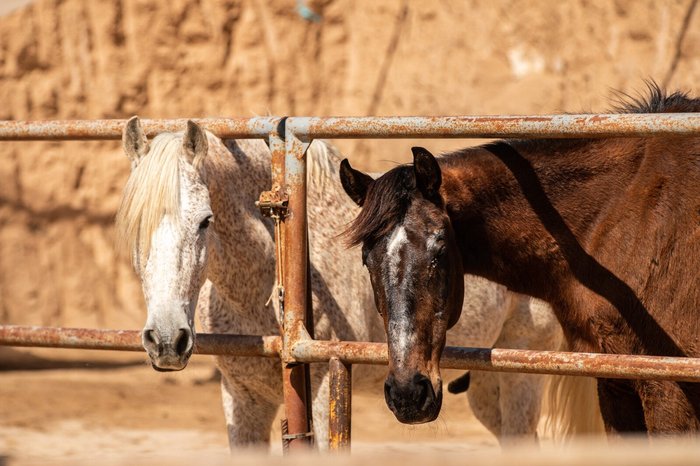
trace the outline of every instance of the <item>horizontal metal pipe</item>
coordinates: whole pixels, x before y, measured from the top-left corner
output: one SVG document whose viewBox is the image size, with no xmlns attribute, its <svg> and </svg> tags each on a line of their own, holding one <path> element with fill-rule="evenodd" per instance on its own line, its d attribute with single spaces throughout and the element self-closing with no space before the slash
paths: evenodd
<svg viewBox="0 0 700 466">
<path fill-rule="evenodd" d="M 4 325 L 0 327 L 0 346 L 49 347 L 101 350 L 129 351 L 144 352 L 141 339 L 141 332 L 133 330 L 110 330 L 75 328 L 58 328 Z M 195 353 L 201 354 L 238 356 L 279 357 L 279 352 L 281 345 L 281 339 L 277 336 L 261 336 L 217 334 L 207 334 L 199 333 L 196 338 Z"/>
<path fill-rule="evenodd" d="M 591 376 L 596 377 L 671 380 L 691 382 L 700 382 L 700 359 L 654 356 L 601 354 L 523 350 L 446 347 L 441 362 L 442 368 Z M 140 332 L 133 330 L 109 330 L 69 328 L 32 327 L 5 325 L 0 327 L 0 345 L 9 346 L 44 347 L 130 351 L 143 352 Z M 299 340 L 292 349 L 292 354 L 298 362 L 326 362 L 335 357 L 349 364 L 388 364 L 387 345 L 382 343 L 336 342 L 312 340 Z M 209 354 L 275 358 L 280 356 L 281 340 L 279 336 L 260 336 L 213 334 L 198 334 L 195 352 L 199 354 Z"/>
<path fill-rule="evenodd" d="M 117 119 L 105 120 L 67 120 L 45 121 L 0 121 L 0 140 L 28 141 L 33 140 L 117 140 L 121 138 L 123 127 L 127 120 Z M 277 129 L 281 119 L 276 117 L 256 117 L 252 118 L 205 118 L 192 120 L 221 138 L 264 138 Z M 141 124 L 148 137 L 152 137 L 162 132 L 176 132 L 185 130 L 187 119 L 142 119 Z"/>
<path fill-rule="evenodd" d="M 686 136 L 700 135 L 700 113 L 664 113 L 660 114 L 579 114 L 520 116 L 501 115 L 493 116 L 395 117 L 291 117 L 286 120 L 286 125 L 296 136 L 305 141 L 315 138 L 542 138 L 609 137 L 644 137 L 665 135 Z M 119 139 L 125 120 L 109 120 L 4 121 L 0 121 L 0 140 L 98 140 Z M 193 120 L 221 138 L 262 138 L 279 129 L 282 119 L 278 117 L 255 117 L 251 118 L 206 118 Z M 141 124 L 149 137 L 162 132 L 182 131 L 187 119 L 164 119 L 154 120 L 144 119 Z"/>
<path fill-rule="evenodd" d="M 460 116 L 424 117 L 291 117 L 286 120 L 286 127 L 302 140 L 307 141 L 316 138 L 569 138 L 592 137 L 644 137 L 665 135 L 684 136 L 700 136 L 700 113 L 667 113 L 663 114 L 577 114 L 526 116 Z"/>
<path fill-rule="evenodd" d="M 700 382 L 700 359 L 654 356 L 580 353 L 523 350 L 446 347 L 441 360 L 441 367 L 455 369 L 587 376 L 611 378 L 671 380 L 691 382 Z M 323 362 L 335 357 L 352 364 L 387 364 L 388 357 L 386 343 L 331 342 L 308 340 L 301 340 L 293 347 L 293 354 L 296 360 L 303 362 Z"/>
</svg>

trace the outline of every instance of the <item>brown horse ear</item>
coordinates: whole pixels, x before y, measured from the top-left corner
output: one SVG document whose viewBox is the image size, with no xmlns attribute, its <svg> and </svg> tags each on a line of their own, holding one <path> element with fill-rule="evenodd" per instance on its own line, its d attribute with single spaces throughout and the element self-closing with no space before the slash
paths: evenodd
<svg viewBox="0 0 700 466">
<path fill-rule="evenodd" d="M 203 159 L 206 155 L 208 150 L 208 145 L 207 136 L 200 126 L 188 119 L 184 138 L 183 141 L 183 148 L 187 157 L 189 162 L 192 164 Z"/>
<path fill-rule="evenodd" d="M 441 171 L 436 159 L 428 150 L 422 147 L 412 147 L 412 151 L 414 158 L 414 169 L 416 181 L 416 185 L 426 198 L 433 198 L 439 196 L 439 190 L 441 183 Z"/>
<path fill-rule="evenodd" d="M 141 158 L 147 154 L 149 150 L 149 144 L 146 136 L 141 127 L 139 118 L 136 116 L 132 116 L 127 122 L 123 130 L 122 137 L 123 148 L 125 153 L 132 163 L 132 168 L 138 164 Z"/>
<path fill-rule="evenodd" d="M 352 200 L 359 206 L 363 205 L 369 187 L 374 183 L 374 179 L 368 175 L 352 168 L 349 163 L 348 159 L 343 159 L 340 165 L 340 177 L 341 183 L 345 191 Z"/>
</svg>

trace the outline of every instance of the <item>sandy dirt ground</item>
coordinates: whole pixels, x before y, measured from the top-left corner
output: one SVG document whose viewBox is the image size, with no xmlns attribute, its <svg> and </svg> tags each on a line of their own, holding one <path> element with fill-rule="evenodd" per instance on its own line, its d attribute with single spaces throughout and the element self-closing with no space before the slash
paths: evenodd
<svg viewBox="0 0 700 466">
<path fill-rule="evenodd" d="M 19 350 L 0 348 L 0 466 L 87 465 L 113 466 L 162 465 L 175 466 L 209 465 L 270 466 L 363 465 L 402 466 L 417 464 L 424 466 L 447 466 L 468 464 L 472 466 L 560 466 L 623 465 L 646 466 L 698 465 L 700 443 L 695 440 L 610 440 L 609 444 L 593 443 L 573 443 L 565 447 L 518 448 L 501 451 L 492 436 L 473 418 L 464 397 L 446 396 L 442 415 L 435 423 L 417 427 L 408 427 L 397 423 L 379 396 L 356 394 L 353 398 L 353 456 L 308 455 L 281 457 L 278 423 L 274 426 L 271 451 L 237 451 L 231 456 L 228 451 L 218 385 L 211 359 L 196 356 L 186 371 L 162 375 L 152 370 L 139 354 L 118 354 L 59 351 L 59 361 L 55 351 L 39 351 L 40 360 Z"/>
<path fill-rule="evenodd" d="M 179 455 L 196 454 L 216 458 L 228 458 L 225 424 L 220 404 L 219 385 L 212 360 L 207 357 L 195 357 L 187 369 L 178 373 L 160 373 L 153 371 L 140 354 L 112 354 L 63 350 L 33 351 L 31 357 L 24 349 L 0 349 L 0 456 L 9 464 L 51 464 L 57 461 L 82 462 L 99 457 L 101 461 L 136 455 L 151 459 L 177 451 Z M 436 422 L 418 427 L 400 425 L 386 407 L 379 386 L 375 396 L 362 392 L 353 397 L 353 443 L 355 451 L 400 452 L 418 442 L 424 442 L 436 451 L 458 448 L 467 451 L 497 448 L 495 439 L 473 417 L 463 396 L 446 395 L 444 412 Z M 279 422 L 274 422 L 271 452 L 280 456 Z"/>
<path fill-rule="evenodd" d="M 353 434 L 352 456 L 309 455 L 282 457 L 278 421 L 273 425 L 271 449 L 264 451 L 239 451 L 229 455 L 220 401 L 219 386 L 212 360 L 208 357 L 194 357 L 186 371 L 175 373 L 158 373 L 152 370 L 141 354 L 58 350 L 25 350 L 0 347 L 0 466 L 78 465 L 123 466 L 152 465 L 246 465 L 325 466 L 362 465 L 403 466 L 418 464 L 425 466 L 469 465 L 474 466 L 561 466 L 601 466 L 614 465 L 655 466 L 696 465 L 700 456 L 700 443 L 695 439 L 612 439 L 594 442 L 582 440 L 554 447 L 545 441 L 539 448 L 521 447 L 501 451 L 496 441 L 473 416 L 463 396 L 446 395 L 442 414 L 436 422 L 420 426 L 399 425 L 383 402 L 380 385 L 371 395 L 366 388 L 353 396 Z M 444 379 L 451 380 L 458 372 L 448 371 Z"/>
</svg>

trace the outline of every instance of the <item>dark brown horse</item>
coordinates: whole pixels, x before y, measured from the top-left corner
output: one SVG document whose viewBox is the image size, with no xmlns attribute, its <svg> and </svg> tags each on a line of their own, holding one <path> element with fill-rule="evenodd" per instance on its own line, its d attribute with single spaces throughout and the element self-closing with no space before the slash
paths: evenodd
<svg viewBox="0 0 700 466">
<path fill-rule="evenodd" d="M 416 423 L 434 419 L 440 409 L 441 385 L 438 363 L 444 345 L 446 329 L 460 317 L 462 273 L 480 275 L 517 291 L 551 302 L 573 351 L 700 357 L 700 288 L 696 285 L 700 260 L 700 138 L 655 137 L 525 141 L 507 140 L 448 154 L 436 159 L 424 148 L 413 148 L 414 164 L 397 167 L 375 180 L 343 163 L 340 177 L 347 194 L 364 208 L 347 231 L 351 244 L 362 244 L 365 262 L 371 277 L 378 308 L 383 315 L 389 340 L 390 369 L 385 388 L 387 403 L 401 421 Z M 700 384 L 642 380 L 638 381 L 599 379 L 598 388 L 601 409 L 608 431 L 695 432 L 700 426 Z M 628 113 L 700 112 L 700 101 L 679 93 L 668 95 L 652 84 L 647 100 L 636 100 L 617 110 Z"/>
</svg>

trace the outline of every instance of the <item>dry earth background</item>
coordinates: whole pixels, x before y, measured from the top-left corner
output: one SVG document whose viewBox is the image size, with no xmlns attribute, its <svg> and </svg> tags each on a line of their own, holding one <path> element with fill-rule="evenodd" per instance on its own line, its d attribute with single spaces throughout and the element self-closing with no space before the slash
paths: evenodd
<svg viewBox="0 0 700 466">
<path fill-rule="evenodd" d="M 0 119 L 125 118 L 134 114 L 153 118 L 267 115 L 434 115 L 605 111 L 614 88 L 632 92 L 643 88 L 643 78 L 696 93 L 700 71 L 700 11 L 695 0 L 659 1 L 419 1 L 319 0 L 306 2 L 322 19 L 310 23 L 298 14 L 296 0 L 0 0 Z M 129 167 L 115 142 L 17 143 L 0 143 L 0 323 L 137 329 L 144 320 L 140 287 L 126 261 L 114 255 L 112 220 Z M 203 357 L 185 374 L 162 376 L 140 365 L 141 357 L 53 351 L 22 352 L 2 349 L 0 363 L 0 454 L 81 454 L 87 442 L 94 449 L 111 437 L 142 451 L 157 451 L 171 444 L 221 450 L 225 444 L 216 383 L 207 382 L 212 365 Z M 459 404 L 436 425 L 421 431 L 397 426 L 378 399 L 358 397 L 356 416 L 369 412 L 363 427 L 355 427 L 356 438 L 368 440 L 471 438 L 476 445 L 494 441 L 474 423 L 460 422 L 470 414 Z M 346 141 L 337 143 L 360 167 L 378 170 L 406 160 L 411 141 Z M 65 360 L 69 367 L 85 360 L 136 361 L 138 367 L 31 372 L 8 369 L 46 366 L 34 356 Z M 463 146 L 466 141 L 438 140 L 424 143 L 437 151 Z M 168 428 L 173 436 L 154 439 L 149 431 Z"/>
</svg>

